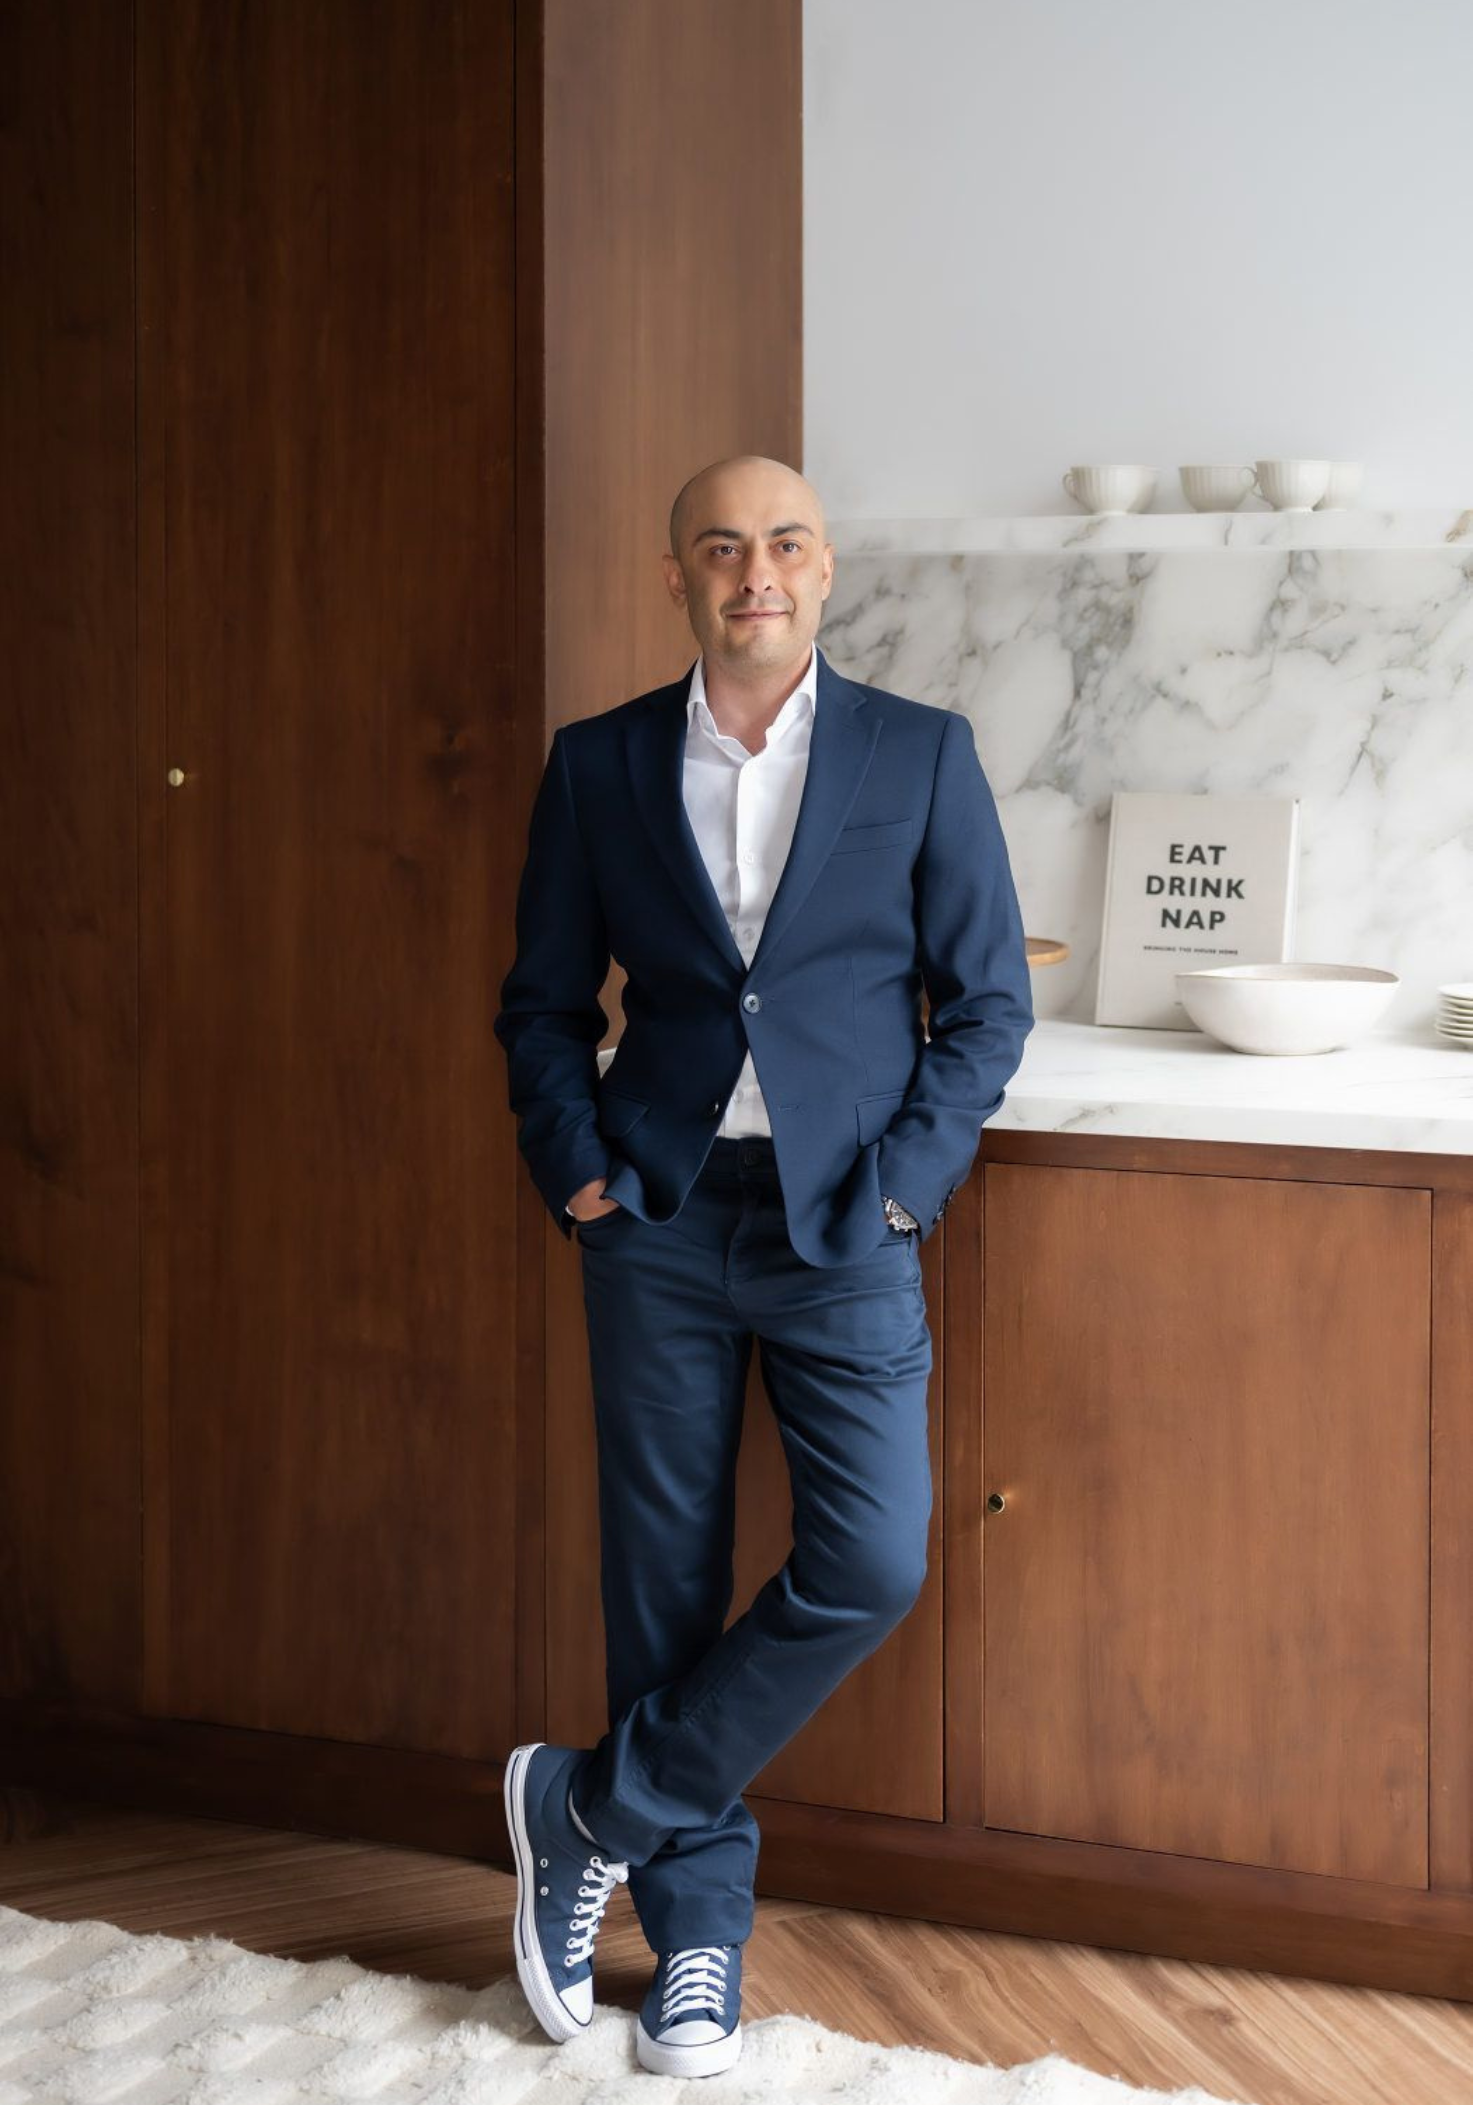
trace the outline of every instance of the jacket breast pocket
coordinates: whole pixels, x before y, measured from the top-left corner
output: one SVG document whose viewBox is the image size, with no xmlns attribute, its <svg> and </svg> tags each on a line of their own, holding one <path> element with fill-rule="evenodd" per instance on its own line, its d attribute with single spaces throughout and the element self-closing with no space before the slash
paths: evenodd
<svg viewBox="0 0 1473 2105">
<path fill-rule="evenodd" d="M 905 1098 L 906 1090 L 900 1089 L 866 1096 L 858 1099 L 856 1106 L 858 1138 L 860 1145 L 865 1145 L 881 1137 Z"/>
<path fill-rule="evenodd" d="M 634 1098 L 611 1090 L 603 1090 L 598 1101 L 598 1122 L 601 1132 L 610 1137 L 617 1137 L 629 1131 L 650 1109 L 648 1101 Z"/>
<path fill-rule="evenodd" d="M 839 830 L 832 852 L 841 853 L 893 846 L 909 840 L 913 835 L 916 823 L 912 817 L 885 822 L 847 826 Z"/>
</svg>

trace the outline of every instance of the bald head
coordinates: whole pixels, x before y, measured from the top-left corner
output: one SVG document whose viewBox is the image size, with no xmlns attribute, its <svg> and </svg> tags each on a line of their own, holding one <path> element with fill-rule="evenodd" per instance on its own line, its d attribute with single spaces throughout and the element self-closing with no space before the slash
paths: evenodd
<svg viewBox="0 0 1473 2105">
<path fill-rule="evenodd" d="M 821 547 L 826 539 L 824 513 L 818 494 L 802 475 L 780 460 L 753 454 L 738 454 L 707 465 L 686 481 L 674 499 L 669 522 L 670 552 L 682 562 L 698 534 L 728 524 L 721 515 L 719 500 L 723 490 L 749 491 L 755 480 L 764 497 L 779 504 L 770 524 L 775 527 L 799 521 L 811 527 L 815 544 Z"/>
<path fill-rule="evenodd" d="M 675 498 L 670 520 L 671 548 L 660 558 L 671 599 L 686 614 L 705 659 L 707 695 L 736 692 L 779 700 L 797 682 L 816 636 L 833 573 L 834 551 L 827 541 L 823 509 L 813 485 L 782 460 L 743 453 L 708 464 L 686 482 Z"/>
</svg>

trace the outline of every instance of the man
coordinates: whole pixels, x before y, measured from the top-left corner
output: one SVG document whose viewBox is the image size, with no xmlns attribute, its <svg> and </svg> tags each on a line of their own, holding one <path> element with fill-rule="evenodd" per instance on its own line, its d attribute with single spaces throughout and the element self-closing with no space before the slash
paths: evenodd
<svg viewBox="0 0 1473 2105">
<path fill-rule="evenodd" d="M 550 2036 L 571 2038 L 591 2020 L 593 1943 L 613 1884 L 626 1880 L 657 1963 L 635 2034 L 642 2066 L 673 2075 L 713 2074 L 738 2058 L 741 1951 L 752 1927 L 758 1830 L 740 1791 L 908 1610 L 923 1582 L 931 1501 L 926 1402 L 932 1355 L 918 1252 L 965 1176 L 1034 1023 L 1023 929 L 995 805 L 965 717 L 844 679 L 815 645 L 835 559 L 816 492 L 784 463 L 745 455 L 712 464 L 683 486 L 672 513 L 664 576 L 702 651 L 682 679 L 556 731 L 533 812 L 516 914 L 517 952 L 496 1019 L 523 1156 L 561 1232 L 579 1240 L 597 1440 L 609 1730 L 591 1750 L 526 1743 L 510 1755 L 504 1791 L 518 1874 L 518 1977 Z M 792 1554 L 730 1628 L 734 1473 L 752 1342 L 756 1340 L 794 1491 Z M 595 1057 L 609 1020 L 598 1000 L 612 954 L 626 970 L 624 1031 L 606 1074 Z"/>
</svg>

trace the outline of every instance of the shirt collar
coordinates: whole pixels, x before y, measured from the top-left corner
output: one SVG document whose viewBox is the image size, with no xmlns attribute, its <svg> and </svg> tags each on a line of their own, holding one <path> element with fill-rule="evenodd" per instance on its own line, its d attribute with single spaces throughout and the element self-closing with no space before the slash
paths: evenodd
<svg viewBox="0 0 1473 2105">
<path fill-rule="evenodd" d="M 786 699 L 766 734 L 767 738 L 780 737 L 790 724 L 806 712 L 816 712 L 818 650 L 815 642 L 811 647 L 808 664 L 797 686 Z M 704 657 L 702 653 L 692 669 L 687 707 L 687 729 L 692 729 L 698 721 L 714 735 L 720 735 L 706 698 L 704 675 Z"/>
</svg>

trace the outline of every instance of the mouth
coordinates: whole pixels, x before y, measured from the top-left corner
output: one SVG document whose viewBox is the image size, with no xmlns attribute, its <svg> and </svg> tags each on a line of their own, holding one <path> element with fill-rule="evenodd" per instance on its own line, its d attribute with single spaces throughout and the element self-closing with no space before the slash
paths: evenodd
<svg viewBox="0 0 1473 2105">
<path fill-rule="evenodd" d="M 727 617 L 732 620 L 759 620 L 785 617 L 785 610 L 754 610 L 735 613 Z"/>
</svg>

